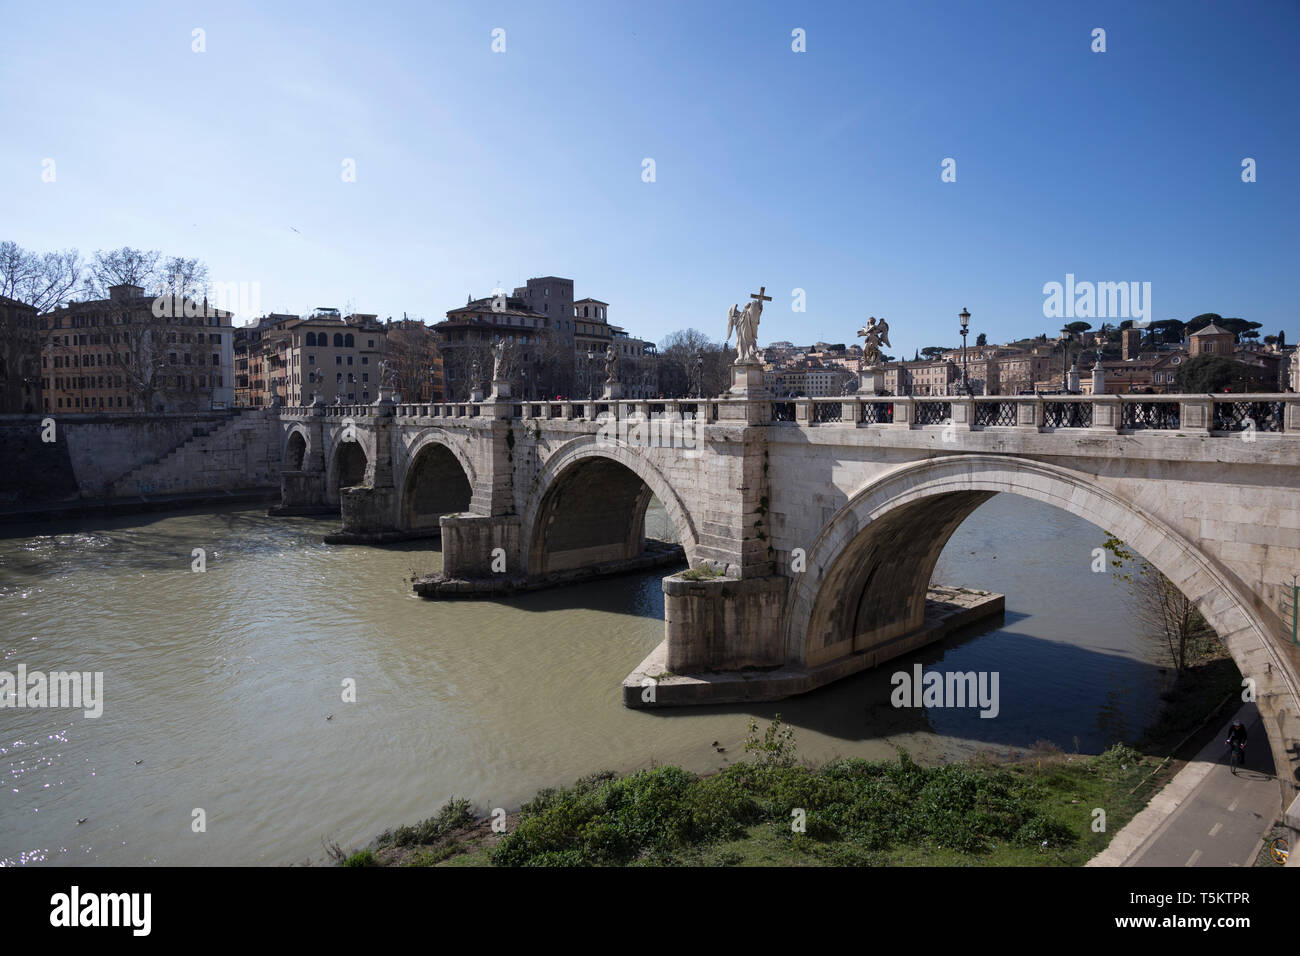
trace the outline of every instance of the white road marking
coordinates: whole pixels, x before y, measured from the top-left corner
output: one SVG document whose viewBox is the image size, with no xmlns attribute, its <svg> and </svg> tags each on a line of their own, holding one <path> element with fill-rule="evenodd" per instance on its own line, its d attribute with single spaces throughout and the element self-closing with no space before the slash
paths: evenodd
<svg viewBox="0 0 1300 956">
<path fill-rule="evenodd" d="M 1188 867 L 1194 866 L 1203 852 L 1199 849 L 1195 851 L 1184 865 Z"/>
<path fill-rule="evenodd" d="M 1234 798 L 1234 799 L 1227 809 L 1230 813 L 1235 811 L 1239 804 L 1239 798 Z"/>
<path fill-rule="evenodd" d="M 1209 837 L 1214 837 L 1219 831 L 1222 827 L 1222 823 L 1220 822 L 1215 824 L 1209 832 Z"/>
</svg>

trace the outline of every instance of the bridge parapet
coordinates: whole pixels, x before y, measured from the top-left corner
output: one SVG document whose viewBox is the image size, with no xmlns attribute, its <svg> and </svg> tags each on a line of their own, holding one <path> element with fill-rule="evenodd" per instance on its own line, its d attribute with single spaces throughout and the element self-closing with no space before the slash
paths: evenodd
<svg viewBox="0 0 1300 956">
<path fill-rule="evenodd" d="M 597 421 L 609 417 L 622 421 L 640 417 L 650 420 L 675 417 L 684 420 L 693 420 L 700 416 L 707 422 L 719 421 L 719 405 L 732 400 L 708 399 L 619 400 L 599 399 L 592 401 L 516 401 L 508 403 L 508 419 L 531 421 Z M 395 405 L 395 417 L 402 422 L 416 422 L 424 419 L 441 421 L 473 418 L 483 416 L 483 409 L 494 404 L 486 402 L 408 404 Z"/>
<path fill-rule="evenodd" d="M 1046 395 L 1004 396 L 863 396 L 803 398 L 771 402 L 770 423 L 805 426 L 834 425 L 906 427 L 945 426 L 968 430 L 1006 428 L 1041 430 L 1080 429 L 1126 434 L 1143 431 L 1170 431 L 1204 435 L 1237 435 L 1243 431 L 1300 435 L 1300 393 L 1261 393 L 1257 394 L 1153 395 L 1120 394 L 1097 396 Z"/>
</svg>

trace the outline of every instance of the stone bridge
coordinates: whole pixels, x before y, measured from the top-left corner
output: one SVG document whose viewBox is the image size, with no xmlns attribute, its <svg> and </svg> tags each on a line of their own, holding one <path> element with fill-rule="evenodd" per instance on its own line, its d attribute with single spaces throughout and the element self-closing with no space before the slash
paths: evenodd
<svg viewBox="0 0 1300 956">
<path fill-rule="evenodd" d="M 416 585 L 424 593 L 488 593 L 627 568 L 642 555 L 646 507 L 657 497 L 674 526 L 690 571 L 664 578 L 666 640 L 624 684 L 624 703 L 644 706 L 786 697 L 901 654 L 940 636 L 927 622 L 930 575 L 949 537 L 973 510 L 997 492 L 1020 495 L 1060 507 L 1119 537 L 1175 583 L 1225 641 L 1243 675 L 1253 680 L 1278 770 L 1289 794 L 1300 781 L 1300 655 L 1293 641 L 1293 576 L 1300 568 L 1300 394 L 1163 396 L 859 397 L 781 401 L 749 396 L 697 401 L 522 402 L 504 397 L 459 404 L 292 407 L 281 411 L 283 512 L 339 509 L 343 540 L 378 541 L 441 533 L 443 572 Z M 1088 574 L 1096 541 L 1081 541 L 1061 553 Z"/>
</svg>

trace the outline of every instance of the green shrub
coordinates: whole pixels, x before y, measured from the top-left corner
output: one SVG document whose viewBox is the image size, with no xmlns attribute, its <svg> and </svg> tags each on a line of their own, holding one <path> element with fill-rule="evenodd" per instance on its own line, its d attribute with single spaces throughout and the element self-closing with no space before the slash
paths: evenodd
<svg viewBox="0 0 1300 956">
<path fill-rule="evenodd" d="M 404 825 L 382 835 L 378 841 L 380 846 L 394 845 L 398 846 L 427 845 L 438 842 L 457 830 L 472 823 L 474 819 L 470 802 L 464 799 L 459 799 L 452 797 L 440 810 L 438 814 L 415 825 Z"/>
</svg>

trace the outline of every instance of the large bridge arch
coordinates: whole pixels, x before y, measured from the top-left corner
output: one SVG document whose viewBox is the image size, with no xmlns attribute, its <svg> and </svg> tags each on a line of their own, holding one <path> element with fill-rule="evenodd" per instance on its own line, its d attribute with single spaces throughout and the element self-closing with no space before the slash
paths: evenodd
<svg viewBox="0 0 1300 956">
<path fill-rule="evenodd" d="M 551 454 L 537 474 L 536 483 L 521 518 L 521 551 L 529 574 L 540 574 L 562 568 L 546 559 L 555 544 L 575 546 L 562 548 L 569 553 L 596 549 L 582 549 L 582 530 L 571 533 L 566 541 L 556 535 L 566 533 L 564 521 L 587 523 L 590 531 L 598 524 L 608 533 L 597 538 L 598 543 L 613 547 L 620 531 L 634 536 L 641 527 L 651 494 L 661 502 L 675 529 L 688 562 L 693 564 L 698 538 L 690 512 L 670 483 L 646 456 L 625 445 L 588 435 L 572 440 Z M 600 483 L 606 492 L 602 497 L 590 485 Z"/>
<path fill-rule="evenodd" d="M 299 423 L 289 429 L 285 438 L 282 450 L 282 470 L 289 471 L 303 471 L 310 460 L 312 449 L 311 437 L 307 428 Z"/>
<path fill-rule="evenodd" d="M 919 625 L 929 579 L 943 546 L 966 516 L 995 493 L 1012 493 L 1059 507 L 1115 534 L 1170 579 L 1196 606 L 1225 643 L 1243 675 L 1253 678 L 1275 761 L 1281 775 L 1294 787 L 1297 758 L 1293 753 L 1300 689 L 1263 604 L 1231 571 L 1174 528 L 1098 484 L 1089 475 L 1031 459 L 999 455 L 972 454 L 939 457 L 893 467 L 850 498 L 824 526 L 807 554 L 807 572 L 794 576 L 788 592 L 783 634 L 787 662 L 803 666 L 819 665 L 856 651 L 870 651 Z M 1091 555 L 1079 554 L 1080 569 L 1087 568 Z"/>
<path fill-rule="evenodd" d="M 469 510 L 477 476 L 473 463 L 461 446 L 442 429 L 430 429 L 417 436 L 408 446 L 402 471 L 398 478 L 401 491 L 399 502 L 398 527 L 404 529 L 436 528 L 443 514 L 461 513 Z"/>
</svg>

